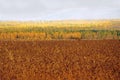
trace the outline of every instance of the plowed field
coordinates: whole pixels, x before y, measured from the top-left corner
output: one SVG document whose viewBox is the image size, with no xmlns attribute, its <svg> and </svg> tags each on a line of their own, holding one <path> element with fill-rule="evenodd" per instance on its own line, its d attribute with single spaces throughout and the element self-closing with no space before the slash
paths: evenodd
<svg viewBox="0 0 120 80">
<path fill-rule="evenodd" d="M 120 41 L 118 40 L 62 40 L 60 41 L 54 40 L 50 41 L 0 41 L 0 80 L 120 80 Z"/>
</svg>

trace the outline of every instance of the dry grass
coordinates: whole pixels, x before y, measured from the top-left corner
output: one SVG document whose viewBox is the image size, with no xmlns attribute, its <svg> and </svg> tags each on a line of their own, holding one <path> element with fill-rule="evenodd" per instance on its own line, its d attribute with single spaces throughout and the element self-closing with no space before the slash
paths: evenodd
<svg viewBox="0 0 120 80">
<path fill-rule="evenodd" d="M 120 41 L 116 40 L 72 40 L 63 40 L 61 41 L 0 41 L 0 80 L 120 80 Z"/>
</svg>

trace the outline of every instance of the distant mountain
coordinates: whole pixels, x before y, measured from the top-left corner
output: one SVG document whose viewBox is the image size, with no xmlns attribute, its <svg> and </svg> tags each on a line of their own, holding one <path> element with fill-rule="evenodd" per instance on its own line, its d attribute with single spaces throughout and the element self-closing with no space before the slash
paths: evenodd
<svg viewBox="0 0 120 80">
<path fill-rule="evenodd" d="M 77 20 L 84 19 L 82 20 L 86 19 L 84 20 L 88 19 L 86 20 L 101 19 L 119 19 L 120 18 L 119 15 L 120 11 L 119 13 L 120 10 L 116 9 L 102 8 L 103 9 L 99 8 L 97 9 L 95 8 L 91 9 L 93 8 L 88 9 L 90 8 L 79 8 L 81 9 L 77 8 L 75 8 L 71 9 L 59 10 L 56 12 L 53 11 L 53 13 L 46 14 L 39 19 L 44 20 L 75 20 L 79 19 Z"/>
</svg>

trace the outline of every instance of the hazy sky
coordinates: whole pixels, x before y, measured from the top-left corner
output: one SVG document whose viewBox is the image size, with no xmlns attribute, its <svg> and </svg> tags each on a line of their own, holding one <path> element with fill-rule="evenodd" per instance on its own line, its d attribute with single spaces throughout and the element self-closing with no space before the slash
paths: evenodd
<svg viewBox="0 0 120 80">
<path fill-rule="evenodd" d="M 115 19 L 120 18 L 120 0 L 0 0 L 0 20 L 56 20 L 73 19 Z"/>
</svg>

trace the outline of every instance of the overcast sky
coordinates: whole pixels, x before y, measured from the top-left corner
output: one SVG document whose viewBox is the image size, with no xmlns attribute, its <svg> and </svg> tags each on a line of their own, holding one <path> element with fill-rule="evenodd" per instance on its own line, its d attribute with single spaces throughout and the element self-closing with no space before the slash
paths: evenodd
<svg viewBox="0 0 120 80">
<path fill-rule="evenodd" d="M 0 0 L 0 20 L 57 20 L 74 19 L 119 19 L 120 17 L 120 0 Z"/>
</svg>

